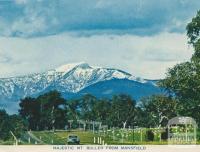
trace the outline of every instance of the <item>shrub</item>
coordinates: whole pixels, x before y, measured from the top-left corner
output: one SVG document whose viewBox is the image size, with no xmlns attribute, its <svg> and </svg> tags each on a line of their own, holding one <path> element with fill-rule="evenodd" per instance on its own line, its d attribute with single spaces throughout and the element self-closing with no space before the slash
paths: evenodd
<svg viewBox="0 0 200 152">
<path fill-rule="evenodd" d="M 147 137 L 147 141 L 153 141 L 154 139 L 154 133 L 150 130 L 149 129 L 146 133 Z"/>
<path fill-rule="evenodd" d="M 163 140 L 167 140 L 168 138 L 168 129 L 165 130 L 165 131 L 161 133 L 161 139 Z"/>
</svg>

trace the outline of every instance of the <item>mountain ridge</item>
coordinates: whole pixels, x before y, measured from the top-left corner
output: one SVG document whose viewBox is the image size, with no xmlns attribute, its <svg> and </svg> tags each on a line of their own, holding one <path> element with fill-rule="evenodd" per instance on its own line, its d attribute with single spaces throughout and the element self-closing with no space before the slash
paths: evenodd
<svg viewBox="0 0 200 152">
<path fill-rule="evenodd" d="M 1 107 L 8 108 L 7 105 L 16 106 L 20 99 L 29 96 L 36 96 L 42 93 L 47 91 L 56 90 L 62 93 L 67 99 L 67 95 L 79 96 L 81 91 L 89 87 L 94 85 L 105 81 L 109 81 L 113 79 L 126 81 L 127 80 L 132 81 L 145 86 L 151 83 L 152 87 L 158 88 L 156 84 L 152 80 L 148 80 L 136 77 L 124 71 L 118 69 L 110 68 L 106 68 L 96 67 L 90 66 L 88 63 L 82 62 L 78 63 L 65 64 L 55 69 L 49 70 L 45 72 L 32 74 L 21 76 L 6 78 L 0 78 L 0 103 Z M 118 92 L 122 91 L 123 93 L 123 89 L 118 85 Z M 124 84 L 120 81 L 121 85 Z M 125 84 L 129 85 L 128 83 Z"/>
</svg>

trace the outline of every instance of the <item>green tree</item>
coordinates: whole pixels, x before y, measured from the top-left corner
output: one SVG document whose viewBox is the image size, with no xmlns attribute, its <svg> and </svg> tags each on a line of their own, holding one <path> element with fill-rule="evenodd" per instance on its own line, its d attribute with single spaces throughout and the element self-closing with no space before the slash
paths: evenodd
<svg viewBox="0 0 200 152">
<path fill-rule="evenodd" d="M 9 121 L 9 116 L 6 112 L 5 110 L 0 110 L 0 138 L 1 140 L 5 140 L 10 138 L 10 131 L 11 123 Z"/>
<path fill-rule="evenodd" d="M 198 11 L 197 14 L 187 26 L 186 28 L 187 30 L 187 34 L 189 39 L 189 43 L 194 47 L 194 53 L 190 61 L 179 64 L 178 64 L 169 70 L 165 79 L 161 81 L 160 81 L 159 85 L 162 87 L 166 88 L 167 91 L 171 93 L 172 96 L 176 96 L 176 97 L 180 102 L 178 109 L 179 113 L 179 114 L 193 117 L 200 125 L 200 93 L 199 95 L 200 89 L 200 11 Z"/>
<path fill-rule="evenodd" d="M 80 100 L 76 99 L 77 100 L 71 100 L 67 102 L 67 107 L 68 111 L 67 109 L 67 115 L 70 121 L 71 120 L 78 120 L 80 117 L 80 109 L 79 111 L 80 107 Z"/>
<path fill-rule="evenodd" d="M 28 130 L 28 126 L 26 121 L 22 120 L 24 119 L 18 115 L 14 114 L 16 115 L 11 115 L 9 119 L 9 120 L 11 124 L 11 130 L 17 138 L 21 137 L 21 136 L 24 132 Z"/>
<path fill-rule="evenodd" d="M 82 98 L 81 97 L 79 102 L 80 104 L 80 109 L 81 119 L 88 121 L 95 120 L 96 118 L 94 114 L 94 105 L 95 105 L 97 101 L 96 97 L 93 96 L 89 94 L 86 95 L 85 94 Z"/>
<path fill-rule="evenodd" d="M 142 104 L 141 106 L 144 113 L 142 113 L 144 118 L 146 122 L 146 127 L 157 127 L 166 126 L 169 119 L 173 118 L 173 117 L 177 116 L 177 108 L 178 102 L 172 98 L 161 95 L 155 95 L 157 96 L 152 96 L 144 98 L 141 100 Z"/>
<path fill-rule="evenodd" d="M 13 115 L 11 116 L 7 114 L 5 110 L 0 110 L 0 140 L 8 140 L 12 138 L 11 134 L 11 130 L 18 139 L 22 134 L 23 134 L 26 129 L 27 129 L 26 124 L 21 117 L 17 115 Z"/>
<path fill-rule="evenodd" d="M 60 93 L 56 91 L 51 91 L 47 93 L 38 97 L 37 100 L 37 101 L 39 104 L 40 122 L 39 120 L 40 129 L 59 129 L 64 128 L 67 122 L 66 111 L 65 112 L 66 102 L 64 98 L 63 99 Z"/>
<path fill-rule="evenodd" d="M 189 39 L 189 43 L 193 44 L 194 45 L 198 42 L 200 37 L 199 38 L 200 34 L 200 10 L 198 11 L 197 12 L 196 16 L 192 18 L 192 21 L 188 24 L 186 28 L 187 32 L 187 35 Z"/>
<path fill-rule="evenodd" d="M 21 99 L 19 106 L 20 106 L 19 113 L 19 114 L 22 118 L 28 122 L 28 128 L 32 130 L 37 130 L 39 129 L 40 115 L 40 106 L 38 101 L 34 98 L 26 97 L 28 98 Z"/>
<path fill-rule="evenodd" d="M 111 112 L 110 121 L 112 122 L 112 126 L 117 127 L 123 127 L 132 126 L 134 125 L 135 109 L 135 100 L 133 100 L 130 96 L 122 94 L 120 95 L 113 96 L 112 101 L 111 108 Z"/>
<path fill-rule="evenodd" d="M 54 129 L 59 129 L 64 128 L 64 127 L 67 123 L 67 118 L 66 113 L 67 115 L 66 102 L 64 98 L 63 99 L 60 93 L 56 91 L 50 91 L 50 92 L 43 94 L 36 98 L 32 98 L 28 97 L 24 99 L 21 100 L 19 113 L 21 117 L 25 119 L 28 123 L 29 124 L 28 128 L 34 130 Z"/>
<path fill-rule="evenodd" d="M 111 123 L 112 119 L 109 119 L 111 114 L 111 101 L 110 101 L 106 99 L 100 99 L 102 100 L 98 100 L 94 106 L 93 112 L 94 111 L 95 120 L 98 121 L 103 122 L 101 123 L 107 125 L 111 126 Z"/>
</svg>

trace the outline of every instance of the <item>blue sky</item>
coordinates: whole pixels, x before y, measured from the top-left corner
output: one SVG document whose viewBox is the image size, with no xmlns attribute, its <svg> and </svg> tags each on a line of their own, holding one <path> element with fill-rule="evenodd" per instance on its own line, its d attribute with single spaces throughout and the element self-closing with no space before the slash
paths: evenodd
<svg viewBox="0 0 200 152">
<path fill-rule="evenodd" d="M 92 65 L 119 68 L 133 74 L 133 75 L 151 79 L 163 78 L 167 69 L 178 63 L 188 60 L 191 56 L 192 52 L 192 48 L 188 46 L 185 28 L 187 24 L 200 8 L 200 1 L 196 0 L 0 0 L 0 77 L 5 77 L 44 71 L 67 63 L 85 61 Z"/>
</svg>

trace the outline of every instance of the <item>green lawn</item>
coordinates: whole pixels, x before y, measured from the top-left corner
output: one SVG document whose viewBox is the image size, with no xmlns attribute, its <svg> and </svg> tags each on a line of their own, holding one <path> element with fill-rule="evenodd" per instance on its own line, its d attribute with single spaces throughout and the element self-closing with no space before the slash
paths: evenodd
<svg viewBox="0 0 200 152">
<path fill-rule="evenodd" d="M 94 136 L 96 140 L 95 144 L 97 144 L 97 139 L 99 136 L 103 140 L 105 144 L 111 145 L 111 144 L 115 145 L 119 145 L 123 144 L 128 145 L 157 145 L 164 145 L 168 144 L 167 140 L 164 140 L 160 141 L 159 132 L 153 129 L 150 129 L 154 131 L 154 141 L 147 141 L 146 134 L 147 129 L 138 130 L 133 133 L 133 131 L 131 130 L 124 131 L 120 129 L 115 129 L 115 131 L 111 130 L 105 131 L 107 132 L 94 133 L 91 131 L 82 131 L 78 130 L 64 131 L 54 131 L 56 132 L 48 131 L 33 131 L 32 130 L 31 135 L 27 132 L 20 138 L 20 142 L 19 144 L 25 145 L 29 144 L 52 145 L 63 145 L 67 144 L 67 137 L 70 135 L 78 135 L 80 139 L 80 144 L 85 145 L 89 145 L 94 144 Z M 0 141 L 0 145 L 12 145 L 14 142 L 14 140 L 11 140 L 7 141 Z M 200 144 L 200 140 L 198 140 L 197 144 Z M 198 138 L 200 134 L 198 130 Z"/>
<path fill-rule="evenodd" d="M 22 137 L 20 138 L 20 142 L 17 144 L 24 145 L 35 145 L 33 144 L 42 145 L 63 145 L 67 144 L 67 139 L 68 135 L 78 135 L 80 139 L 80 144 L 85 144 L 83 145 L 89 144 L 93 144 L 94 138 L 95 137 L 97 137 L 97 135 L 92 133 L 93 132 L 87 131 L 54 131 L 56 132 L 48 131 L 32 131 L 31 133 L 34 137 L 34 138 L 29 135 L 28 132 L 24 133 Z M 15 140 L 11 139 L 8 141 L 1 141 L 0 139 L 0 145 L 13 145 Z"/>
<path fill-rule="evenodd" d="M 80 144 L 93 144 L 95 134 L 91 133 L 93 132 L 85 131 L 55 131 L 54 133 L 52 132 L 46 132 L 40 131 L 42 132 L 32 132 L 36 137 L 40 139 L 46 144 L 50 144 L 63 145 L 67 144 L 67 139 L 68 135 L 78 135 L 80 139 Z"/>
<path fill-rule="evenodd" d="M 0 140 L 0 145 L 13 145 L 14 144 L 14 140 L 12 140 L 4 141 Z"/>
</svg>

